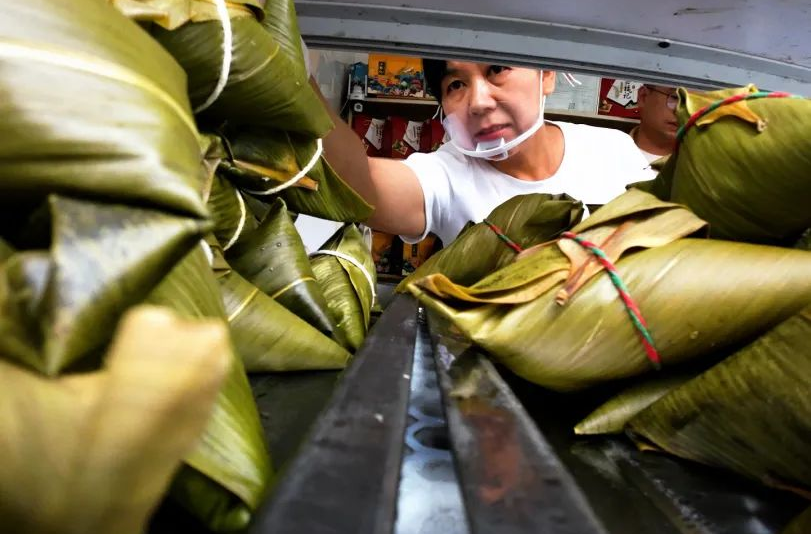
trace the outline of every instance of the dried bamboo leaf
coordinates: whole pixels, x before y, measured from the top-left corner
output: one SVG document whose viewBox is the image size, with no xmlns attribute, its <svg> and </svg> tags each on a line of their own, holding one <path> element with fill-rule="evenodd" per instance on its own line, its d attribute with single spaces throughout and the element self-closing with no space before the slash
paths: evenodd
<svg viewBox="0 0 811 534">
<path fill-rule="evenodd" d="M 675 388 L 688 381 L 691 377 L 683 376 L 671 376 L 663 378 L 652 379 L 628 388 L 601 405 L 587 416 L 574 427 L 574 433 L 579 435 L 616 434 L 622 433 L 626 424 L 630 419 Z"/>
<path fill-rule="evenodd" d="M 227 330 L 215 321 L 182 321 L 166 310 L 144 306 L 134 308 L 123 317 L 101 371 L 50 379 L 0 359 L 0 452 L 4 460 L 0 464 L 0 521 L 4 531 L 18 534 L 112 532 L 127 534 L 141 533 L 149 516 L 166 490 L 184 455 L 193 448 L 206 423 L 228 367 L 230 349 Z"/>
<path fill-rule="evenodd" d="M 51 376 L 78 362 L 106 344 L 120 316 L 127 308 L 143 299 L 180 258 L 200 239 L 207 225 L 201 221 L 165 214 L 157 211 L 116 205 L 106 205 L 52 196 L 50 200 L 52 244 L 49 251 L 21 251 L 3 264 L 0 285 L 0 347 L 6 355 Z"/>
<path fill-rule="evenodd" d="M 505 245 L 485 223 L 477 223 L 465 228 L 451 244 L 430 258 L 397 287 L 397 291 L 406 292 L 408 284 L 424 279 L 433 273 L 440 273 L 450 281 L 461 286 L 472 285 L 488 274 L 514 261 L 516 253 Z M 487 219 L 506 233 L 512 240 L 525 249 L 553 239 L 579 222 L 583 214 L 582 204 L 565 195 L 530 194 L 514 197 L 493 210 Z"/>
<path fill-rule="evenodd" d="M 196 476 L 187 469 L 180 472 L 172 487 L 172 496 L 211 529 L 218 532 L 226 532 L 244 528 L 261 502 L 272 479 L 272 471 L 256 406 L 240 358 L 233 357 L 229 363 L 229 371 L 215 406 L 213 415 L 197 446 L 184 460 L 187 465 L 205 477 Z M 207 317 L 220 319 L 225 323 L 225 312 L 217 283 L 203 249 L 198 247 L 178 264 L 148 298 L 149 302 L 169 306 L 183 316 L 193 318 Z"/>
<path fill-rule="evenodd" d="M 371 318 L 371 310 L 374 303 L 376 272 L 371 252 L 360 231 L 354 224 L 347 224 L 328 240 L 321 250 L 332 251 L 355 259 L 365 271 L 346 259 L 326 254 L 316 255 L 311 261 L 313 270 L 323 290 L 333 316 L 338 325 L 346 334 L 347 348 L 354 351 L 360 348 L 368 330 Z"/>
<path fill-rule="evenodd" d="M 343 333 L 332 318 L 327 302 L 311 268 L 303 243 L 282 199 L 276 199 L 272 205 L 270 212 L 255 231 L 245 234 L 226 254 L 227 261 L 234 269 L 262 291 L 326 335 L 342 342 Z"/>
<path fill-rule="evenodd" d="M 323 103 L 309 85 L 307 73 L 300 54 L 296 56 L 259 22 L 264 15 L 255 2 L 233 0 L 229 15 L 233 38 L 232 55 L 227 83 L 218 98 L 206 109 L 197 114 L 201 122 L 217 126 L 226 121 L 230 124 L 258 124 L 299 132 L 316 137 L 323 137 L 330 131 L 333 125 Z M 223 29 L 220 20 L 205 20 L 198 22 L 192 20 L 170 31 L 156 24 L 151 29 L 152 36 L 173 56 L 186 72 L 190 99 L 194 109 L 207 101 L 214 90 L 221 73 L 223 58 Z M 267 2 L 264 11 L 274 14 L 279 2 Z M 299 39 L 294 28 L 287 28 L 286 39 Z M 166 3 L 166 11 L 187 0 L 176 0 Z"/>
<path fill-rule="evenodd" d="M 627 426 L 634 437 L 677 456 L 732 470 L 765 483 L 785 488 L 795 487 L 806 495 L 811 495 L 811 456 L 807 453 L 811 434 L 811 372 L 811 353 L 808 349 L 808 341 L 811 334 L 811 305 L 790 317 L 751 343 L 709 370 L 666 395 L 631 420 Z"/>
<path fill-rule="evenodd" d="M 201 218 L 207 214 L 198 193 L 202 177 L 198 135 L 186 93 L 185 76 L 174 60 L 134 23 L 105 3 L 94 0 L 67 2 L 55 0 L 34 0 L 9 3 L 0 22 L 0 34 L 5 52 L 0 62 L 3 74 L 0 84 L 7 107 L 4 117 L 0 148 L 0 211 L 42 201 L 47 194 L 55 193 L 161 208 Z"/>
</svg>

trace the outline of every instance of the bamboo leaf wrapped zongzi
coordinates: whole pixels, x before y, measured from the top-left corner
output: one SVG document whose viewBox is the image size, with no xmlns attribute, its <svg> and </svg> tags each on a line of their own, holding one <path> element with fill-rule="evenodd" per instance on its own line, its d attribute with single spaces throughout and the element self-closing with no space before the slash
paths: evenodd
<svg viewBox="0 0 811 534">
<path fill-rule="evenodd" d="M 216 321 L 183 321 L 165 309 L 143 306 L 128 311 L 120 323 L 101 370 L 52 379 L 10 363 L 0 349 L 0 496 L 0 523 L 3 531 L 18 534 L 60 533 L 65 534 L 105 533 L 140 534 L 184 456 L 194 447 L 208 420 L 231 358 L 227 329 Z"/>
<path fill-rule="evenodd" d="M 255 231 L 245 234 L 226 254 L 227 261 L 234 269 L 262 291 L 323 333 L 341 342 L 344 334 L 333 319 L 326 300 L 312 270 L 302 241 L 282 199 L 276 199 L 266 217 Z"/>
<path fill-rule="evenodd" d="M 273 198 L 268 192 L 278 190 L 280 185 L 290 181 L 305 168 L 311 168 L 297 184 L 302 184 L 304 180 L 310 180 L 305 187 L 287 187 L 274 194 L 282 197 L 293 212 L 339 221 L 362 222 L 372 215 L 373 210 L 332 168 L 323 156 L 319 154 L 316 141 L 299 134 L 262 128 L 241 128 L 237 131 L 229 132 L 227 145 L 230 149 L 230 159 L 223 161 L 220 166 L 221 171 L 240 187 L 260 198 Z"/>
<path fill-rule="evenodd" d="M 183 255 L 197 243 L 207 228 L 207 223 L 152 210 L 54 197 L 50 197 L 51 241 L 49 250 L 20 251 L 0 266 L 0 348 L 6 357 L 15 359 L 45 374 L 52 376 L 88 356 L 108 342 L 114 326 L 126 308 L 142 300 Z"/>
<path fill-rule="evenodd" d="M 265 3 L 254 0 L 231 0 L 227 4 L 231 42 L 230 62 L 226 62 L 223 47 L 226 33 L 215 4 L 201 0 L 113 0 L 124 12 L 136 19 L 153 22 L 149 32 L 176 60 L 187 73 L 189 97 L 200 121 L 217 127 L 226 121 L 230 124 L 260 124 L 281 129 L 300 132 L 313 137 L 324 137 L 333 126 L 324 105 L 310 86 L 300 51 L 296 56 L 288 45 L 283 47 L 271 31 L 284 33 L 286 40 L 298 40 L 297 28 L 279 22 L 268 29 L 261 24 L 266 12 L 272 16 L 282 5 L 288 13 L 294 13 L 290 0 L 269 0 Z M 226 84 L 218 92 L 218 82 L 224 71 L 227 75 Z"/>
<path fill-rule="evenodd" d="M 339 327 L 346 335 L 347 347 L 354 351 L 362 345 L 369 327 L 376 291 L 376 272 L 370 249 L 359 229 L 353 224 L 347 224 L 336 232 L 312 257 L 311 264 L 317 279 L 323 290 L 331 312 Z"/>
<path fill-rule="evenodd" d="M 260 504 L 272 477 L 272 471 L 256 406 L 241 361 L 235 355 L 229 362 L 229 370 L 208 424 L 196 447 L 184 460 L 188 468 L 183 468 L 173 483 L 171 495 L 183 506 L 200 519 L 211 529 L 218 532 L 228 532 L 243 529 Z M 217 283 L 203 248 L 198 247 L 178 264 L 148 298 L 148 302 L 168 306 L 183 316 L 191 318 L 216 318 L 226 323 L 225 312 Z"/>
<path fill-rule="evenodd" d="M 811 333 L 811 306 L 808 306 L 704 373 L 672 391 L 630 420 L 628 427 L 634 437 L 672 454 L 707 464 L 723 467 L 769 484 L 784 488 L 795 488 L 806 496 L 811 495 L 811 456 L 809 452 L 809 437 L 811 433 L 811 354 L 808 343 Z M 810 257 L 811 253 L 799 252 Z"/>
<path fill-rule="evenodd" d="M 0 86 L 4 107 L 2 131 L 0 135 L 0 212 L 24 205 L 35 206 L 51 193 L 160 208 L 201 218 L 207 214 L 199 195 L 202 176 L 198 135 L 186 93 L 185 76 L 174 60 L 134 23 L 105 3 L 94 0 L 33 0 L 5 4 L 0 30 L 4 53 L 0 56 Z"/>
<path fill-rule="evenodd" d="M 644 334 L 651 338 L 662 364 L 667 365 L 695 358 L 759 334 L 796 312 L 811 299 L 811 254 L 804 251 L 721 241 L 678 238 L 701 229 L 700 221 L 686 217 L 682 228 L 674 228 L 671 223 L 687 211 L 673 204 L 649 211 L 638 201 L 641 191 L 630 191 L 605 206 L 575 230 L 584 239 L 601 234 L 604 223 L 614 229 L 605 240 L 607 260 L 615 262 L 615 272 L 607 274 L 599 270 L 575 292 L 560 293 L 573 279 L 572 262 L 555 243 L 542 248 L 468 286 L 455 284 L 439 274 L 411 282 L 407 288 L 427 306 L 448 317 L 463 332 L 511 370 L 529 380 L 556 390 L 575 390 L 606 381 L 640 374 L 654 365 Z M 634 309 L 640 310 L 648 325 L 644 332 L 628 313 Z M 623 218 L 612 216 L 630 208 Z M 638 249 L 652 244 L 656 248 Z"/>
<path fill-rule="evenodd" d="M 651 187 L 660 198 L 683 204 L 710 223 L 711 237 L 769 244 L 788 244 L 811 225 L 811 188 L 808 184 L 811 173 L 811 138 L 806 134 L 811 125 L 811 100 L 759 92 L 755 85 L 696 94 L 679 88 L 680 103 L 676 113 L 684 133 L 676 151 Z M 689 118 L 706 106 L 740 95 L 747 99 L 723 104 L 700 116 L 694 126 L 687 127 Z"/>
<path fill-rule="evenodd" d="M 453 282 L 462 285 L 470 285 L 515 259 L 516 252 L 506 246 L 486 223 L 471 222 L 452 243 L 426 261 L 397 287 L 397 291 L 406 291 L 407 285 L 436 273 L 440 273 Z M 581 203 L 565 195 L 532 194 L 515 197 L 496 207 L 486 219 L 502 231 L 521 247 L 525 248 L 554 239 L 580 221 L 584 211 Z"/>
<path fill-rule="evenodd" d="M 220 245 L 214 240 L 208 240 L 214 257 L 213 267 L 220 289 L 235 346 L 247 372 L 293 371 L 343 369 L 351 356 L 347 351 L 276 301 L 265 294 L 235 271 L 225 262 Z"/>
</svg>

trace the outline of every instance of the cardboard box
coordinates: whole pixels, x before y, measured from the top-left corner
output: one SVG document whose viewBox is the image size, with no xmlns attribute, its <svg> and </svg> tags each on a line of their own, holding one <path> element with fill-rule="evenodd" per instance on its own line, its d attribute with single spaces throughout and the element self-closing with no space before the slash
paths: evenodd
<svg viewBox="0 0 811 534">
<path fill-rule="evenodd" d="M 371 95 L 405 97 L 415 97 L 422 98 L 426 97 L 423 67 L 421 58 L 386 54 L 369 54 L 367 93 Z"/>
<path fill-rule="evenodd" d="M 407 275 L 411 274 L 420 266 L 433 254 L 436 243 L 436 236 L 429 234 L 425 239 L 415 244 L 403 243 L 403 255 L 402 274 Z"/>
<path fill-rule="evenodd" d="M 394 235 L 374 230 L 372 240 L 372 256 L 377 272 L 383 274 L 391 274 L 391 266 L 395 260 L 392 257 L 392 244 L 394 240 Z"/>
</svg>

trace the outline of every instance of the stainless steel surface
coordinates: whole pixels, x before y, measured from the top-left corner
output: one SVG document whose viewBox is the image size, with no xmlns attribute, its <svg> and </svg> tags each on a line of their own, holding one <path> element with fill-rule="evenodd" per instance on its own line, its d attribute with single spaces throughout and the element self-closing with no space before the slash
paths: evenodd
<svg viewBox="0 0 811 534">
<path fill-rule="evenodd" d="M 422 320 L 415 346 L 414 360 L 411 378 L 411 390 L 408 408 L 409 422 L 405 436 L 406 447 L 402 464 L 395 534 L 468 534 L 469 530 L 452 455 L 449 449 L 448 433 L 431 347 L 431 341 Z"/>
</svg>

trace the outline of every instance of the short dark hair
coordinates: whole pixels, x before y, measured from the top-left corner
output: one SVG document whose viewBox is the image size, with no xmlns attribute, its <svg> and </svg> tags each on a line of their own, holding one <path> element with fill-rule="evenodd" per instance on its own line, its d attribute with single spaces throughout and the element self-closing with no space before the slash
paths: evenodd
<svg viewBox="0 0 811 534">
<path fill-rule="evenodd" d="M 442 99 L 442 88 L 441 83 L 447 72 L 447 63 L 445 60 L 423 59 L 423 69 L 425 78 L 426 86 L 429 92 L 441 103 Z"/>
</svg>

